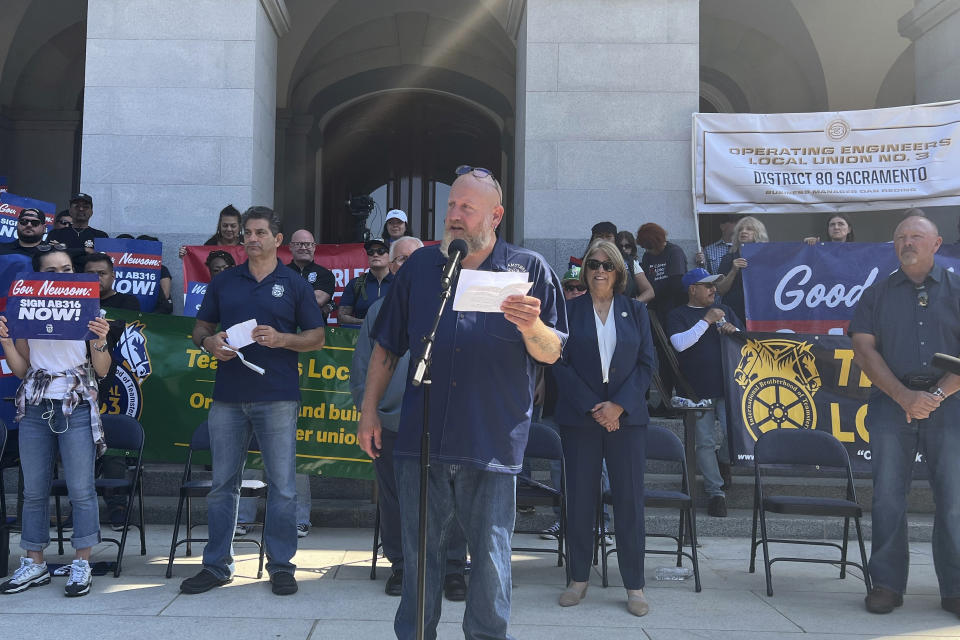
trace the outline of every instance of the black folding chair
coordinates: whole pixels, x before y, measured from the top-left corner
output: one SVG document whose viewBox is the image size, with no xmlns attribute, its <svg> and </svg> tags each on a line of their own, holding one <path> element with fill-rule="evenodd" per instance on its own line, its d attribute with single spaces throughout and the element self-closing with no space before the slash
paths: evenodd
<svg viewBox="0 0 960 640">
<path fill-rule="evenodd" d="M 559 528 L 556 548 L 532 547 L 512 547 L 513 551 L 540 553 L 555 553 L 557 557 L 557 567 L 564 566 L 565 553 L 564 548 L 567 521 L 565 487 L 565 466 L 561 438 L 555 430 L 543 424 L 532 423 L 526 448 L 524 454 L 524 458 L 536 458 L 559 462 L 561 470 L 560 487 L 554 488 L 521 475 L 517 478 L 517 506 L 547 506 L 560 508 Z M 541 531 L 535 530 L 514 529 L 515 533 L 535 534 Z"/>
<path fill-rule="evenodd" d="M 171 578 L 176 549 L 181 545 L 186 545 L 186 556 L 192 556 L 192 542 L 207 542 L 209 538 L 196 538 L 192 537 L 192 498 L 206 498 L 212 488 L 212 480 L 197 480 L 192 477 L 193 456 L 196 451 L 210 451 L 210 441 L 208 424 L 205 420 L 195 430 L 192 436 L 187 458 L 185 463 L 179 491 L 179 498 L 165 578 Z M 241 481 L 240 498 L 257 498 L 266 497 L 267 485 L 260 480 L 245 479 Z M 257 545 L 259 550 L 258 579 L 262 578 L 264 563 L 264 539 L 265 521 L 262 526 L 260 540 L 244 537 L 232 539 L 234 543 L 248 543 Z M 178 540 L 180 525 L 186 504 L 186 537 Z M 251 436 L 248 451 L 259 452 L 259 447 L 255 436 Z"/>
<path fill-rule="evenodd" d="M 382 547 L 382 543 L 380 540 L 380 523 L 381 519 L 379 499 L 379 494 L 376 503 L 376 508 L 373 539 L 372 558 L 370 577 L 371 581 L 376 579 L 376 571 L 379 554 Z"/>
<path fill-rule="evenodd" d="M 100 478 L 95 480 L 96 493 L 102 497 L 117 495 L 125 496 L 126 504 L 125 517 L 120 539 L 110 538 L 102 538 L 102 542 L 111 542 L 119 547 L 113 575 L 119 578 L 129 527 L 133 525 L 139 529 L 141 549 L 141 555 L 146 555 L 145 542 L 143 495 L 142 478 L 142 461 L 144 441 L 144 431 L 142 426 L 135 418 L 125 415 L 105 415 L 101 416 L 105 442 L 108 448 L 126 451 L 128 456 L 134 455 L 136 461 L 133 467 L 133 476 L 124 478 Z M 65 538 L 63 534 L 63 525 L 60 498 L 69 496 L 66 481 L 55 477 L 51 486 L 51 495 L 55 496 L 57 531 L 58 554 L 63 555 Z M 130 522 L 134 495 L 139 499 L 139 520 L 135 523 Z"/>
<path fill-rule="evenodd" d="M 684 556 L 692 561 L 695 583 L 695 592 L 702 592 L 698 560 L 694 501 L 690 493 L 691 480 L 687 469 L 684 446 L 678 437 L 667 428 L 650 424 L 647 429 L 646 459 L 679 464 L 680 476 L 679 488 L 675 490 L 659 489 L 644 489 L 644 508 L 675 508 L 679 510 L 678 535 L 646 533 L 646 537 L 658 537 L 671 539 L 677 543 L 676 550 L 662 550 L 645 548 L 644 554 L 676 555 L 676 567 L 681 567 Z M 608 557 L 617 551 L 615 547 L 608 549 L 605 536 L 598 533 L 595 545 L 600 547 L 602 562 L 602 585 L 608 587 Z M 613 501 L 611 492 L 602 492 L 602 498 L 597 517 L 597 531 L 600 531 L 603 504 L 612 505 Z M 685 532 L 690 545 L 690 552 L 684 551 L 683 541 Z"/>
<path fill-rule="evenodd" d="M 762 544 L 763 548 L 767 595 L 773 596 L 771 566 L 776 561 L 837 564 L 838 560 L 790 557 L 769 558 L 769 542 L 833 547 L 840 550 L 840 579 L 845 578 L 847 565 L 859 568 L 863 574 L 867 592 L 871 590 L 870 576 L 866 569 L 866 554 L 860 521 L 862 510 L 857 501 L 849 458 L 845 448 L 836 438 L 825 432 L 803 429 L 776 429 L 763 434 L 756 443 L 754 448 L 755 488 L 751 550 L 749 572 L 754 573 L 757 545 Z M 847 478 L 846 499 L 812 496 L 764 495 L 762 469 L 772 465 L 787 465 L 811 467 L 819 469 L 830 468 L 844 470 Z M 809 541 L 768 538 L 765 514 L 767 512 L 796 515 L 832 516 L 844 518 L 844 531 L 842 544 L 823 541 Z M 862 564 L 847 560 L 850 518 L 854 520 L 858 538 Z M 759 516 L 761 540 L 757 541 L 757 526 Z"/>
</svg>

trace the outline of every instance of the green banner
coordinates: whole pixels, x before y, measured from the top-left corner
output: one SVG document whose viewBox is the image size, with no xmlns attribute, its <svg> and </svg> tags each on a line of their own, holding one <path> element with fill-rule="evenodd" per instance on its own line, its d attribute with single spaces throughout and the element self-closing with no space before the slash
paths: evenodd
<svg viewBox="0 0 960 640">
<path fill-rule="evenodd" d="M 212 397 L 217 361 L 194 346 L 190 338 L 194 322 L 192 318 L 111 310 L 109 317 L 126 321 L 127 325 L 114 353 L 119 364 L 114 381 L 103 385 L 100 391 L 101 413 L 132 415 L 140 421 L 146 432 L 145 460 L 159 462 L 184 462 L 193 429 L 206 419 Z M 356 444 L 356 429 L 359 412 L 354 406 L 349 387 L 351 361 L 357 338 L 357 329 L 331 327 L 326 329 L 326 343 L 323 350 L 300 354 L 300 386 L 302 403 L 297 424 L 297 472 L 340 477 L 373 479 L 372 462 Z M 256 466 L 258 461 L 255 455 L 249 463 Z"/>
</svg>

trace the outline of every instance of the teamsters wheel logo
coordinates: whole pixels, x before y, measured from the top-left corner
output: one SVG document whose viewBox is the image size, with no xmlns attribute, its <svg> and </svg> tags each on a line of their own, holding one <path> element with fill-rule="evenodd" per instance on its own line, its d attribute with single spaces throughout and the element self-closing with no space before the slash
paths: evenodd
<svg viewBox="0 0 960 640">
<path fill-rule="evenodd" d="M 813 397 L 822 384 L 809 343 L 782 339 L 757 340 L 749 339 L 741 351 L 741 358 L 734 373 L 734 381 L 745 390 L 741 402 L 741 410 L 744 423 L 754 440 L 767 431 L 784 428 L 813 429 L 816 423 L 816 409 Z"/>
<path fill-rule="evenodd" d="M 850 131 L 849 123 L 839 118 L 828 123 L 825 129 L 825 134 L 831 141 L 838 142 L 846 138 Z"/>
</svg>

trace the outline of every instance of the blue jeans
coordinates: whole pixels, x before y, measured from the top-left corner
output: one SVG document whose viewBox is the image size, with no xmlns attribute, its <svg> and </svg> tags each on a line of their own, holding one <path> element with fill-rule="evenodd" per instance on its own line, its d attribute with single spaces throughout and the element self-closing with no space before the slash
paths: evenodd
<svg viewBox="0 0 960 640">
<path fill-rule="evenodd" d="M 99 510 L 95 486 L 94 471 L 96 453 L 92 435 L 89 406 L 85 403 L 77 405 L 69 419 L 63 415 L 60 400 L 42 400 L 40 405 L 28 405 L 19 427 L 19 448 L 24 481 L 24 499 L 21 546 L 26 551 L 42 551 L 50 542 L 49 500 L 53 474 L 53 466 L 58 449 L 71 503 L 74 528 L 71 543 L 75 549 L 86 549 L 100 542 Z M 45 412 L 52 412 L 50 420 L 42 417 Z"/>
<path fill-rule="evenodd" d="M 312 503 L 309 474 L 297 473 L 295 482 L 297 498 L 296 519 L 296 524 L 312 525 L 310 519 Z M 256 521 L 258 498 L 240 498 L 239 502 L 237 523 L 252 523 Z M 256 469 L 245 469 L 241 478 L 263 480 L 263 471 Z"/>
<path fill-rule="evenodd" d="M 264 534 L 267 559 L 267 571 L 271 576 L 278 571 L 294 574 L 295 566 L 291 561 L 297 550 L 295 468 L 296 424 L 299 402 L 289 401 L 228 403 L 214 400 L 208 415 L 212 462 L 212 487 L 207 499 L 209 540 L 204 549 L 203 566 L 222 580 L 231 577 L 234 570 L 232 540 L 237 518 L 241 478 L 252 431 L 258 439 L 268 488 Z"/>
<path fill-rule="evenodd" d="M 515 521 L 516 495 L 516 477 L 511 474 L 488 471 L 462 465 L 432 462 L 429 475 L 428 513 L 426 538 L 425 639 L 434 640 L 441 612 L 442 589 L 448 542 L 457 521 L 465 534 L 473 562 L 463 622 L 464 639 L 490 640 L 511 638 L 507 632 L 511 607 L 511 542 Z M 401 601 L 396 614 L 394 627 L 398 640 L 409 640 L 415 637 L 417 612 L 417 565 L 419 538 L 419 458 L 397 457 L 394 462 L 401 516 L 403 557 L 409 570 L 404 572 Z"/>
<path fill-rule="evenodd" d="M 936 506 L 932 542 L 934 562 L 942 597 L 960 597 L 960 464 L 960 424 L 939 412 L 947 408 L 943 406 L 926 419 L 910 423 L 887 421 L 882 424 L 869 423 L 873 472 L 872 535 L 869 570 L 874 586 L 880 586 L 901 594 L 906 590 L 909 562 L 909 552 L 907 532 L 907 500 L 916 453 L 922 453 L 928 469 Z"/>
<path fill-rule="evenodd" d="M 401 571 L 405 568 L 402 544 L 400 508 L 395 476 L 393 451 L 398 433 L 383 428 L 381 438 L 381 455 L 374 462 L 379 494 L 378 503 L 380 514 L 380 537 L 383 547 L 384 556 L 389 560 L 393 571 Z M 466 539 L 458 523 L 455 522 L 449 536 L 445 571 L 446 575 L 454 574 L 463 575 L 466 561 Z M 415 564 L 409 569 L 416 572 Z"/>
<path fill-rule="evenodd" d="M 714 410 L 698 412 L 695 427 L 696 459 L 698 468 L 703 477 L 705 493 L 709 496 L 726 496 L 722 489 L 723 481 L 718 464 L 717 451 L 724 462 L 729 462 L 729 452 L 727 440 L 727 425 L 724 398 L 713 398 Z M 714 421 L 719 420 L 719 427 Z"/>
</svg>

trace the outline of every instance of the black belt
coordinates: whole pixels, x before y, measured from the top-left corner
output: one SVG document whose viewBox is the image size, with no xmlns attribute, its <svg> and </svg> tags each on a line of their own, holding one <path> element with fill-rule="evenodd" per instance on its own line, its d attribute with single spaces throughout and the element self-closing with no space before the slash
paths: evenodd
<svg viewBox="0 0 960 640">
<path fill-rule="evenodd" d="M 927 390 L 936 385 L 940 379 L 940 375 L 930 374 L 917 374 L 915 375 L 906 375 L 901 378 L 901 382 L 908 388 L 912 390 Z"/>
</svg>

